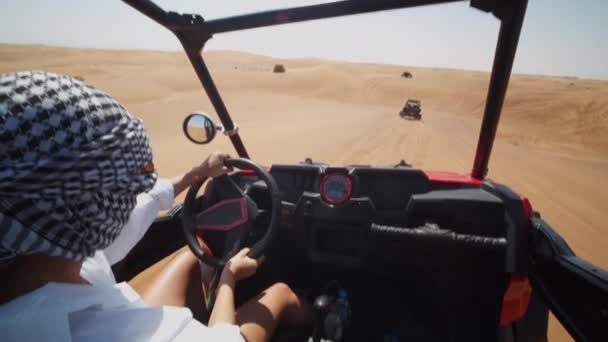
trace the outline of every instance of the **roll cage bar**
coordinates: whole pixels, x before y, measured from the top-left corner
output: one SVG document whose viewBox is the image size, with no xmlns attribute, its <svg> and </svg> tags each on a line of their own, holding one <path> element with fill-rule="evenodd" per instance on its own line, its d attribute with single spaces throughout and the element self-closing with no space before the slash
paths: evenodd
<svg viewBox="0 0 608 342">
<path fill-rule="evenodd" d="M 448 3 L 467 0 L 348 0 L 305 6 L 273 10 L 205 21 L 199 14 L 182 14 L 165 10 L 149 0 L 123 0 L 123 1 L 173 32 L 181 43 L 196 73 L 228 135 L 239 156 L 248 159 L 249 155 L 202 56 L 201 52 L 205 44 L 214 34 L 326 18 L 435 4 Z M 488 165 L 499 120 L 507 89 L 527 5 L 527 0 L 470 0 L 470 6 L 483 11 L 493 13 L 501 22 L 484 113 L 471 176 L 478 179 L 484 179 L 488 170 Z"/>
</svg>

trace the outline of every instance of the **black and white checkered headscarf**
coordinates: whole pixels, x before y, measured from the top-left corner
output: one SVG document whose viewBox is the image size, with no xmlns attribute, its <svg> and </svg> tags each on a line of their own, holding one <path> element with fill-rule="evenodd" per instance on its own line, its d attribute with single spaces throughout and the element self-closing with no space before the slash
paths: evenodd
<svg viewBox="0 0 608 342">
<path fill-rule="evenodd" d="M 117 236 L 128 219 L 138 193 L 149 191 L 156 181 L 156 174 L 144 172 L 145 163 L 152 160 L 151 149 L 141 121 L 133 116 L 114 99 L 105 93 L 70 77 L 46 72 L 21 72 L 0 75 L 0 261 L 20 255 L 39 253 L 81 260 L 108 246 Z"/>
</svg>

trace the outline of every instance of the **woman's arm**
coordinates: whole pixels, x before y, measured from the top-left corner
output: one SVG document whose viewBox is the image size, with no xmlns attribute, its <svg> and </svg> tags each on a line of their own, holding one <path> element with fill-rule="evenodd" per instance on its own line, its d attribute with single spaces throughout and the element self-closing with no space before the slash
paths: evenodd
<svg viewBox="0 0 608 342">
<path fill-rule="evenodd" d="M 234 286 L 237 281 L 250 277 L 255 273 L 259 265 L 259 261 L 248 257 L 249 248 L 245 248 L 230 259 L 222 271 L 219 283 L 215 302 L 213 310 L 209 319 L 208 326 L 211 327 L 216 324 L 220 323 L 235 324 Z"/>
<path fill-rule="evenodd" d="M 103 251 L 110 265 L 112 265 L 122 260 L 141 239 L 156 218 L 159 211 L 163 209 L 170 209 L 174 200 L 174 186 L 170 180 L 159 178 L 151 192 L 139 194 L 136 200 L 136 206 L 132 211 L 128 221 L 122 229 L 117 238 L 107 247 Z"/>
<path fill-rule="evenodd" d="M 171 182 L 165 179 L 159 178 L 157 183 L 151 191 L 147 193 L 138 194 L 136 207 L 132 211 L 128 221 L 125 225 L 116 239 L 109 246 L 104 249 L 104 253 L 110 265 L 113 265 L 123 259 L 145 234 L 157 216 L 159 211 L 163 209 L 170 209 L 175 198 L 192 184 L 196 181 L 219 176 L 231 170 L 224 166 L 224 160 L 229 157 L 228 154 L 214 152 L 199 165 L 193 168 L 182 176 L 174 178 Z"/>
<path fill-rule="evenodd" d="M 211 327 L 218 323 L 234 324 L 235 322 L 234 288 L 235 284 L 234 276 L 229 272 L 222 272 L 218 285 L 215 304 L 208 322 L 208 326 Z"/>
</svg>

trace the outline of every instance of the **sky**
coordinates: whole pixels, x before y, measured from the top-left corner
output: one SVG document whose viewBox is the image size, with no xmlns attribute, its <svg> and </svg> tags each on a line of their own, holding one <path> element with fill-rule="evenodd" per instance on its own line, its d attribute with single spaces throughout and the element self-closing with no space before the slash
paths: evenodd
<svg viewBox="0 0 608 342">
<path fill-rule="evenodd" d="M 205 50 L 230 49 L 280 57 L 312 57 L 359 62 L 394 64 L 407 66 L 440 67 L 490 71 L 500 22 L 490 14 L 470 8 L 468 2 L 429 6 L 277 26 L 216 35 L 206 45 Z M 176 38 L 167 30 L 118 0 L 0 0 L 0 43 L 37 44 L 74 47 L 122 49 L 181 50 Z M 530 0 L 514 67 L 515 73 L 567 76 L 608 80 L 608 0 Z M 207 20 L 256 11 L 324 2 L 317 0 L 155 0 L 162 8 L 184 13 L 199 13 Z"/>
</svg>

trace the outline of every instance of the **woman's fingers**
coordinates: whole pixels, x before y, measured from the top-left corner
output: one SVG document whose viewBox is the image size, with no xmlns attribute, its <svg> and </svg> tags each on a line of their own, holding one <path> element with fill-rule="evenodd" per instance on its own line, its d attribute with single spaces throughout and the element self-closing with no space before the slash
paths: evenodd
<svg viewBox="0 0 608 342">
<path fill-rule="evenodd" d="M 246 247 L 242 249 L 237 253 L 237 256 L 242 257 L 247 255 L 247 254 L 250 250 L 250 248 Z"/>
</svg>

